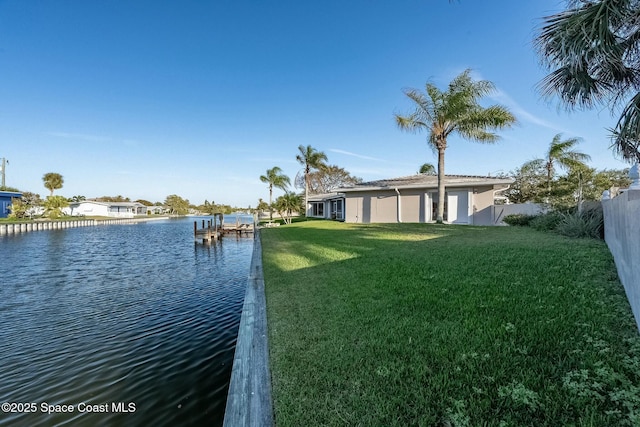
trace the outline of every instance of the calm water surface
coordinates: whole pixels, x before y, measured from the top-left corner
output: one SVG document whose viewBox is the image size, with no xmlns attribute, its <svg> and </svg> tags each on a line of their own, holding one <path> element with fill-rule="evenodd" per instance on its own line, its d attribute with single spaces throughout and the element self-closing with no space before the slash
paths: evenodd
<svg viewBox="0 0 640 427">
<path fill-rule="evenodd" d="M 251 238 L 228 237 L 210 246 L 194 244 L 192 220 L 168 220 L 130 225 L 115 225 L 32 232 L 0 237 L 0 402 L 36 404 L 26 408 L 36 412 L 25 414 L 0 412 L 0 425 L 33 426 L 65 425 L 96 426 L 221 426 L 253 243 Z M 73 412 L 47 415 L 41 412 L 48 405 L 73 405 Z M 84 404 L 97 406 L 88 408 L 101 412 L 80 412 Z"/>
</svg>

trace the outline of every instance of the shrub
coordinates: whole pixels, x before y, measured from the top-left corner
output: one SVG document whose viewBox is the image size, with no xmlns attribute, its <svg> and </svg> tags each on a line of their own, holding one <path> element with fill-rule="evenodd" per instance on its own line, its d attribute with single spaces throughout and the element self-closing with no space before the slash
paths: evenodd
<svg viewBox="0 0 640 427">
<path fill-rule="evenodd" d="M 538 216 L 531 221 L 530 226 L 536 230 L 541 231 L 551 231 L 555 230 L 557 226 L 563 218 L 563 214 L 557 211 L 553 211 Z"/>
<path fill-rule="evenodd" d="M 509 225 L 514 226 L 529 226 L 532 220 L 538 216 L 533 215 L 519 214 L 512 214 L 504 217 L 503 222 Z"/>
<path fill-rule="evenodd" d="M 601 209 L 590 209 L 582 212 L 583 213 L 564 214 L 562 219 L 557 225 L 556 230 L 558 233 L 569 237 L 580 237 L 603 238 L 603 215 Z"/>
</svg>

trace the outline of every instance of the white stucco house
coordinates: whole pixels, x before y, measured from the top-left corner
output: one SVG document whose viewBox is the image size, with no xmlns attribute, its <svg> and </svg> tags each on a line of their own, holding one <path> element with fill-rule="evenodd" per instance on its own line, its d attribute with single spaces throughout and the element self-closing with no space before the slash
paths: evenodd
<svg viewBox="0 0 640 427">
<path fill-rule="evenodd" d="M 66 213 L 72 216 L 102 216 L 118 218 L 132 218 L 138 215 L 147 215 L 147 207 L 139 202 L 102 202 L 87 200 L 84 201 L 76 202 L 70 202 L 68 208 L 65 208 Z"/>
<path fill-rule="evenodd" d="M 334 219 L 354 223 L 435 222 L 438 201 L 437 190 L 437 176 L 419 174 L 410 176 L 366 182 L 349 187 L 339 189 L 334 193 L 309 197 L 308 216 L 321 218 Z M 444 220 L 451 224 L 494 225 L 493 216 L 494 197 L 514 182 L 512 178 L 454 175 L 446 175 L 445 180 L 446 195 Z"/>
<path fill-rule="evenodd" d="M 158 215 L 167 213 L 169 210 L 167 207 L 154 205 L 155 206 L 149 206 L 147 207 L 147 211 L 149 214 Z"/>
</svg>

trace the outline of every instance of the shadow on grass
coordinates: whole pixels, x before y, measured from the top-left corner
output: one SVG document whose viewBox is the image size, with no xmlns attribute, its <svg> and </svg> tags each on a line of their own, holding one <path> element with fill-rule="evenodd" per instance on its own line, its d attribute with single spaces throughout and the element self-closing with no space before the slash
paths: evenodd
<svg viewBox="0 0 640 427">
<path fill-rule="evenodd" d="M 431 227 L 427 229 L 423 226 L 408 224 L 402 224 L 396 227 L 383 224 L 357 226 L 323 221 L 325 222 L 301 223 L 294 227 L 286 227 L 266 230 L 270 237 L 279 245 L 290 248 L 295 247 L 295 256 L 305 259 L 295 264 L 310 266 L 352 258 L 356 258 L 371 251 L 385 251 L 392 250 L 411 241 L 421 241 L 461 234 L 456 228 L 438 227 Z M 290 271 L 290 266 L 280 263 L 274 264 Z"/>
</svg>

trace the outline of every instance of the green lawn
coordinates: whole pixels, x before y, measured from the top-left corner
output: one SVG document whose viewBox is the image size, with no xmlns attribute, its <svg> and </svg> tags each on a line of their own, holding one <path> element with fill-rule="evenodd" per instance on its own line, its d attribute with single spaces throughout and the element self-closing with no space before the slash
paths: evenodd
<svg viewBox="0 0 640 427">
<path fill-rule="evenodd" d="M 478 227 L 411 224 L 358 225 L 323 221 L 309 221 L 262 231 L 263 253 L 276 426 L 607 426 L 640 425 L 640 338 L 611 257 L 603 241 L 567 238 L 520 227 Z"/>
</svg>

